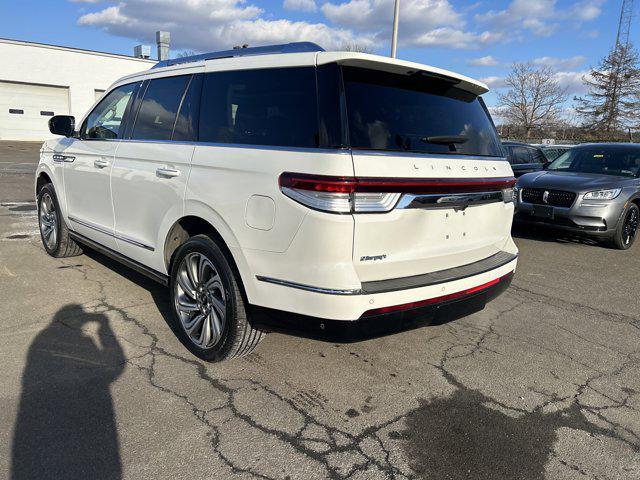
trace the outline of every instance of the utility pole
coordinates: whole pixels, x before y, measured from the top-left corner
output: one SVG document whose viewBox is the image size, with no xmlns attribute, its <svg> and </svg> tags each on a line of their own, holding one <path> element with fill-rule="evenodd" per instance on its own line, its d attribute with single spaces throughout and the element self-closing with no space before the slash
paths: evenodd
<svg viewBox="0 0 640 480">
<path fill-rule="evenodd" d="M 397 48 L 398 25 L 399 21 L 400 7 L 400 0 L 395 0 L 393 27 L 391 46 L 391 58 L 396 58 Z"/>
</svg>

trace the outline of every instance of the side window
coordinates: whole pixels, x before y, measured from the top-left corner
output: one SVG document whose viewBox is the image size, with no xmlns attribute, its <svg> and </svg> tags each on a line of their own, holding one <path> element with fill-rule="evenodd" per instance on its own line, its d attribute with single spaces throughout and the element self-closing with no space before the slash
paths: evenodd
<svg viewBox="0 0 640 480">
<path fill-rule="evenodd" d="M 82 129 L 81 136 L 86 139 L 116 139 L 121 138 L 121 124 L 128 104 L 136 87 L 137 83 L 133 83 L 119 87 L 110 92 L 94 109 L 87 118 Z"/>
<path fill-rule="evenodd" d="M 189 74 L 181 76 L 167 77 L 150 80 L 136 118 L 132 134 L 132 139 L 149 140 L 171 140 L 178 110 L 182 101 L 187 86 L 192 78 Z"/>
<path fill-rule="evenodd" d="M 202 74 L 195 74 L 192 78 L 189 84 L 178 113 L 172 137 L 172 140 L 183 141 L 192 141 L 196 139 L 202 79 Z"/>
<path fill-rule="evenodd" d="M 206 73 L 203 79 L 199 141 L 218 143 L 299 147 L 316 147 L 318 143 L 318 124 L 315 71 L 313 67 L 266 69 Z"/>
<path fill-rule="evenodd" d="M 512 165 L 516 163 L 514 154 L 513 153 L 513 147 L 509 146 L 502 146 L 505 151 L 507 159 L 508 162 Z"/>
<path fill-rule="evenodd" d="M 531 163 L 531 157 L 529 153 L 529 149 L 526 148 L 526 147 L 516 146 L 511 147 L 512 151 L 513 161 L 512 159 L 512 164 L 524 164 Z"/>
<path fill-rule="evenodd" d="M 544 163 L 547 161 L 545 156 L 542 150 L 534 148 L 530 150 L 531 156 L 532 158 L 531 162 L 534 163 Z"/>
</svg>

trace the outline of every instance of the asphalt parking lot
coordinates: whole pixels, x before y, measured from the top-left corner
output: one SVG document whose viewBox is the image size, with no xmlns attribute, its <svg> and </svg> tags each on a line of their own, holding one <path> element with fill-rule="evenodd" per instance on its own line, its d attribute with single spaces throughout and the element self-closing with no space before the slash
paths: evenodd
<svg viewBox="0 0 640 480">
<path fill-rule="evenodd" d="M 0 144 L 0 442 L 0 478 L 120 478 L 189 479 L 220 478 L 303 479 L 344 478 L 515 479 L 640 479 L 640 243 L 628 251 L 619 251 L 543 232 L 520 232 L 516 238 L 522 256 L 511 288 L 481 312 L 454 321 L 354 343 L 334 343 L 282 334 L 270 333 L 253 355 L 221 364 L 206 364 L 187 353 L 163 320 L 168 311 L 164 289 L 95 253 L 59 260 L 47 257 L 39 242 L 32 183 L 39 144 Z"/>
</svg>

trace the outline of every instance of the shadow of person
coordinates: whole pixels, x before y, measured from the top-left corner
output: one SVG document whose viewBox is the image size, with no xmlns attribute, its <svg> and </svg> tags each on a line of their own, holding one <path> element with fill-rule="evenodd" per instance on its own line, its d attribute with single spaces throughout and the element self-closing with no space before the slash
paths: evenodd
<svg viewBox="0 0 640 480">
<path fill-rule="evenodd" d="M 57 312 L 52 321 L 31 343 L 22 379 L 22 392 L 13 436 L 11 479 L 117 479 L 121 477 L 121 468 L 118 437 L 110 386 L 123 371 L 125 358 L 121 346 L 110 328 L 108 318 L 103 314 L 86 313 L 80 305 L 68 305 Z"/>
</svg>

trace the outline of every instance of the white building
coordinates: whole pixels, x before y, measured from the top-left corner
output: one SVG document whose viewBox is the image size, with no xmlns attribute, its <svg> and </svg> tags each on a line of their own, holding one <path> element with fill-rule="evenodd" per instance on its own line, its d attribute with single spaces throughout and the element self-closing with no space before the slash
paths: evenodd
<svg viewBox="0 0 640 480">
<path fill-rule="evenodd" d="M 51 136 L 48 129 L 48 120 L 53 114 L 72 114 L 79 120 L 115 79 L 125 75 L 149 69 L 156 61 L 152 60 L 114 54 L 21 41 L 0 39 L 0 140 L 43 140 Z"/>
</svg>

